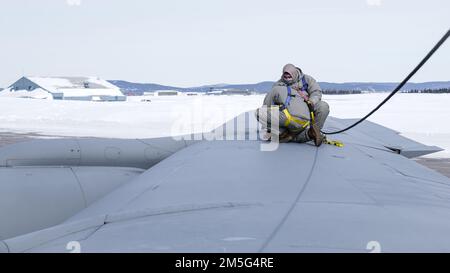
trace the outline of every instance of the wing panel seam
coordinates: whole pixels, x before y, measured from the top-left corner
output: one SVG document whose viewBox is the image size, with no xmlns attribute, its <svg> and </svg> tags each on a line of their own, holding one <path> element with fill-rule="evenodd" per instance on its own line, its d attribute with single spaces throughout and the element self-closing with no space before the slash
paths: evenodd
<svg viewBox="0 0 450 273">
<path fill-rule="evenodd" d="M 314 159 L 310 172 L 307 177 L 306 181 L 301 188 L 296 198 L 293 202 L 291 206 L 285 215 L 266 241 L 262 246 L 259 251 L 260 253 L 264 251 L 285 223 L 296 206 L 299 202 L 301 197 L 310 181 L 314 172 L 317 163 L 319 148 L 316 148 Z"/>
</svg>

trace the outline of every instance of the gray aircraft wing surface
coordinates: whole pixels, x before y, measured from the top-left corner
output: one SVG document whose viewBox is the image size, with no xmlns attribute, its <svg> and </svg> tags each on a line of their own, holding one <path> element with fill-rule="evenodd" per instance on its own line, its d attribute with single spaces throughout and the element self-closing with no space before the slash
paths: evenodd
<svg viewBox="0 0 450 273">
<path fill-rule="evenodd" d="M 344 148 L 327 145 L 318 148 L 310 144 L 281 144 L 272 151 L 263 151 L 262 147 L 268 143 L 252 138 L 259 132 L 252 113 L 246 113 L 223 126 L 221 131 L 228 136 L 233 129 L 234 140 L 197 141 L 187 144 L 141 174 L 101 198 L 61 224 L 0 242 L 0 252 L 69 252 L 71 243 L 78 242 L 81 252 L 263 252 L 367 252 L 374 250 L 385 252 L 450 252 L 450 179 L 409 159 L 416 156 L 438 151 L 438 147 L 429 147 L 405 138 L 389 129 L 367 121 L 350 131 L 331 137 L 345 142 Z M 327 122 L 325 131 L 343 128 L 352 121 L 330 118 Z M 246 120 L 246 128 L 239 128 L 238 120 Z"/>
</svg>

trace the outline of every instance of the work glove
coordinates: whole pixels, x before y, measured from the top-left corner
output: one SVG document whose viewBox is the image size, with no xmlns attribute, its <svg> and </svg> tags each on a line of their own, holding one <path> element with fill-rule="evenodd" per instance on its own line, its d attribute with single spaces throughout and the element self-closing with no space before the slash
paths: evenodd
<svg viewBox="0 0 450 273">
<path fill-rule="evenodd" d="M 310 100 L 309 99 L 305 101 L 308 105 L 308 108 L 311 110 L 315 109 L 314 108 L 314 103 Z"/>
</svg>

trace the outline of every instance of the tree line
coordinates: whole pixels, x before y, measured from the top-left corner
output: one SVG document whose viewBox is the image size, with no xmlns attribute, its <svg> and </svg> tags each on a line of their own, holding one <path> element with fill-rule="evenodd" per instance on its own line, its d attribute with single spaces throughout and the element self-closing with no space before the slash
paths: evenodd
<svg viewBox="0 0 450 273">
<path fill-rule="evenodd" d="M 328 89 L 322 91 L 322 93 L 326 95 L 334 95 L 351 94 L 360 94 L 363 92 L 360 90 L 333 90 Z"/>
<path fill-rule="evenodd" d="M 450 88 L 441 88 L 437 89 L 424 89 L 420 90 L 416 89 L 411 90 L 403 91 L 403 93 L 439 93 L 450 93 Z"/>
</svg>

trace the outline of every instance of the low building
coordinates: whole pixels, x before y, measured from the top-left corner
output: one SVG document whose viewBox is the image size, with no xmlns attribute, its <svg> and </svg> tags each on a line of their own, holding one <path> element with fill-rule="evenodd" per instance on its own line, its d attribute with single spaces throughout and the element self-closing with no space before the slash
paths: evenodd
<svg viewBox="0 0 450 273">
<path fill-rule="evenodd" d="M 251 92 L 247 90 L 231 89 L 211 89 L 210 91 L 205 94 L 208 95 L 249 95 L 253 94 Z"/>
<path fill-rule="evenodd" d="M 210 91 L 206 92 L 206 95 L 211 96 L 218 96 L 223 94 L 223 91 L 221 90 L 216 90 L 214 91 Z"/>
<path fill-rule="evenodd" d="M 203 94 L 199 92 L 186 92 L 185 95 L 188 96 L 200 96 Z"/>
<path fill-rule="evenodd" d="M 72 100 L 95 101 L 125 101 L 126 97 L 117 86 L 114 85 L 105 80 L 94 77 L 23 77 L 8 87 L 10 93 L 14 94 L 16 92 L 23 94 L 32 93 L 38 91 L 40 93 L 48 93 L 50 97 L 56 100 Z"/>
<path fill-rule="evenodd" d="M 249 95 L 253 94 L 251 92 L 247 90 L 231 89 L 227 89 L 222 92 L 222 95 Z"/>
<path fill-rule="evenodd" d="M 156 96 L 178 96 L 182 93 L 181 92 L 174 90 L 159 90 L 154 92 Z"/>
</svg>

